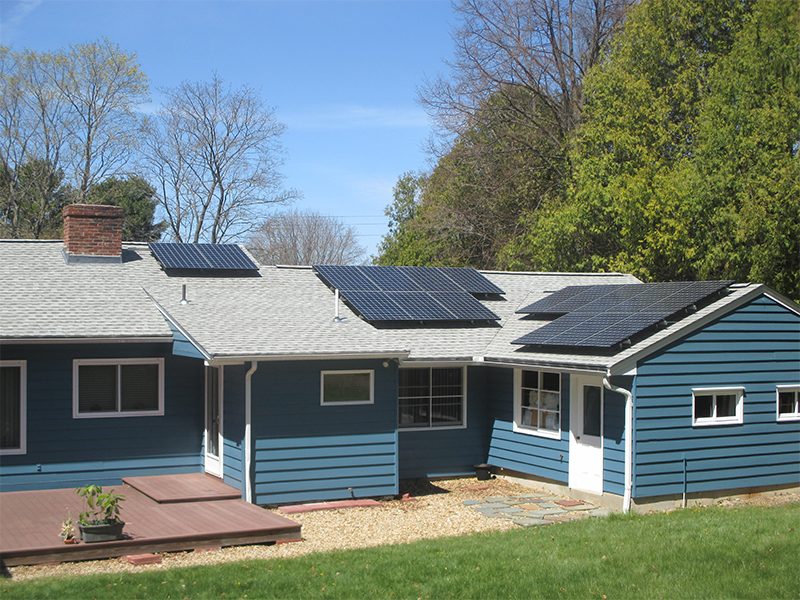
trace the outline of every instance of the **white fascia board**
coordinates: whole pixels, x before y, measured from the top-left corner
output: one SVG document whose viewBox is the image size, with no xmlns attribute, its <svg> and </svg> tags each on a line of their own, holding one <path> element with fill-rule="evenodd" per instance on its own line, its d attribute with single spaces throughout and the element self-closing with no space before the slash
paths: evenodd
<svg viewBox="0 0 800 600">
<path fill-rule="evenodd" d="M 17 338 L 0 338 L 0 344 L 5 345 L 53 344 L 75 344 L 118 343 L 172 343 L 172 336 L 142 336 L 112 337 L 39 337 Z"/>
<path fill-rule="evenodd" d="M 260 362 L 316 361 L 329 360 L 368 360 L 395 359 L 402 360 L 410 354 L 406 351 L 402 352 L 388 352 L 350 353 L 292 354 L 278 354 L 214 355 L 208 359 L 208 364 L 212 366 L 219 366 L 229 364 L 238 364 L 255 361 Z"/>
<path fill-rule="evenodd" d="M 149 294 L 146 289 L 142 288 L 144 292 L 151 300 L 162 315 L 167 320 L 201 353 L 206 361 L 212 361 L 212 355 L 188 333 L 184 327 L 162 306 L 157 302 L 153 296 Z"/>
<path fill-rule="evenodd" d="M 487 366 L 495 366 L 521 368 L 529 368 L 534 369 L 539 368 L 556 370 L 564 372 L 577 373 L 586 373 L 591 374 L 606 373 L 607 367 L 604 365 L 581 365 L 570 363 L 555 362 L 539 360 L 516 360 L 488 357 L 483 357 L 483 360 L 479 363 Z"/>
</svg>

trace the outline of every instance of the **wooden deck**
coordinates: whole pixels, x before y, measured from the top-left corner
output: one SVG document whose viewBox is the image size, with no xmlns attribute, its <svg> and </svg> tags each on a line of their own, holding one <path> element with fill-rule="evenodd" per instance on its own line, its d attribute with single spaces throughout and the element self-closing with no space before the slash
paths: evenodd
<svg viewBox="0 0 800 600">
<path fill-rule="evenodd" d="M 123 478 L 123 482 L 159 503 L 189 502 L 230 499 L 239 499 L 241 495 L 240 491 L 226 484 L 219 479 L 204 473 L 193 473 L 191 474 L 152 476 Z"/>
<path fill-rule="evenodd" d="M 127 484 L 113 488 L 127 498 L 122 505 L 121 517 L 125 522 L 125 540 L 85 544 L 65 545 L 59 537 L 61 523 L 69 513 L 75 521 L 83 508 L 83 500 L 76 495 L 73 489 L 64 489 L 0 493 L 0 560 L 8 566 L 105 558 L 141 553 L 188 550 L 199 548 L 266 543 L 300 538 L 300 524 L 239 499 L 204 500 L 159 503 Z"/>
</svg>

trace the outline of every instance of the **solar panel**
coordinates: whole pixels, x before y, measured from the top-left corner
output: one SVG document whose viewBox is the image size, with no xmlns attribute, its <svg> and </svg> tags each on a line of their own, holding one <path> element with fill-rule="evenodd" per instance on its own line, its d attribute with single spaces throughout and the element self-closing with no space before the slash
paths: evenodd
<svg viewBox="0 0 800 600">
<path fill-rule="evenodd" d="M 503 293 L 500 289 L 473 269 L 387 266 L 342 266 L 318 265 L 313 267 L 319 277 L 330 287 L 339 290 L 347 303 L 367 321 L 493 321 L 500 319 L 470 294 Z"/>
<path fill-rule="evenodd" d="M 337 289 L 343 292 L 350 291 L 379 291 L 379 287 L 368 277 L 362 268 L 351 266 L 325 265 L 318 265 L 313 268 L 321 279 L 332 288 Z"/>
<path fill-rule="evenodd" d="M 405 267 L 389 266 L 367 266 L 361 268 L 363 273 L 383 291 L 421 291 L 424 289 L 405 273 Z"/>
<path fill-rule="evenodd" d="M 435 270 L 445 275 L 466 291 L 473 294 L 504 294 L 503 290 L 491 282 L 483 275 L 474 269 L 470 268 L 439 267 Z"/>
<path fill-rule="evenodd" d="M 661 322 L 714 295 L 730 285 L 731 281 L 706 281 L 702 282 L 674 282 L 595 286 L 588 287 L 576 286 L 562 290 L 557 298 L 549 297 L 530 305 L 519 311 L 534 314 L 544 314 L 561 315 L 553 321 L 534 331 L 514 341 L 514 344 L 598 348 L 610 348 L 632 337 L 643 333 Z"/>
<path fill-rule="evenodd" d="M 196 244 L 174 243 L 150 243 L 149 247 L 152 253 L 164 269 L 207 271 L 224 271 L 228 270 L 243 271 L 259 270 L 257 266 L 236 244 Z"/>
<path fill-rule="evenodd" d="M 199 251 L 208 262 L 213 269 L 228 270 L 254 270 L 258 268 L 237 244 L 197 244 Z"/>
<path fill-rule="evenodd" d="M 430 295 L 438 302 L 453 313 L 458 316 L 460 320 L 483 321 L 490 321 L 499 320 L 499 317 L 471 295 L 464 292 L 431 292 Z"/>
</svg>

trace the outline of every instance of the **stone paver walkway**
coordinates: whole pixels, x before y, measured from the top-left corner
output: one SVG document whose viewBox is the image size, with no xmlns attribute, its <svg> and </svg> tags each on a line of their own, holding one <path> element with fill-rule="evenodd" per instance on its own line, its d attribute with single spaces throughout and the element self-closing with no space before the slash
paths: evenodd
<svg viewBox="0 0 800 600">
<path fill-rule="evenodd" d="M 531 494 L 522 495 L 489 497 L 482 500 L 465 500 L 463 503 L 489 518 L 501 518 L 508 519 L 520 526 L 536 526 L 579 519 L 591 516 L 607 516 L 612 511 L 603 507 L 597 507 L 587 502 L 579 500 Z"/>
</svg>

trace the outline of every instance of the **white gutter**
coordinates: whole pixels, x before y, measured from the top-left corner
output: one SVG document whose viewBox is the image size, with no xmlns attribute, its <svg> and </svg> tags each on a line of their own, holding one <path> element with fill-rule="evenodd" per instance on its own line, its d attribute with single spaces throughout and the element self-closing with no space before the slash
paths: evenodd
<svg viewBox="0 0 800 600">
<path fill-rule="evenodd" d="M 625 437 L 624 460 L 624 483 L 623 512 L 626 513 L 630 512 L 632 491 L 632 458 L 633 447 L 632 443 L 633 439 L 633 396 L 631 392 L 624 388 L 611 384 L 609 380 L 610 375 L 603 378 L 603 386 L 609 390 L 623 395 L 625 399 Z"/>
<path fill-rule="evenodd" d="M 244 459 L 245 481 L 246 501 L 252 504 L 251 460 L 252 450 L 252 444 L 251 421 L 252 417 L 251 400 L 251 378 L 257 369 L 258 365 L 257 361 L 252 361 L 250 369 L 246 372 L 245 379 L 245 422 L 244 445 Z"/>
</svg>

